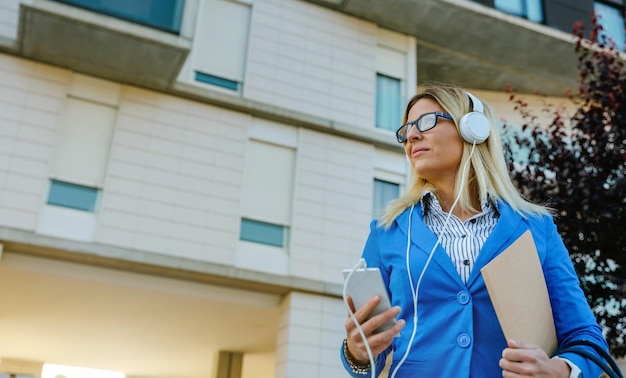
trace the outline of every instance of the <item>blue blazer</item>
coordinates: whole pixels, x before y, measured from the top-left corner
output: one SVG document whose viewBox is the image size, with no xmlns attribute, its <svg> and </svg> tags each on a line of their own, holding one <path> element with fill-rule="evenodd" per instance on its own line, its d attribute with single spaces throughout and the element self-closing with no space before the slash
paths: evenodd
<svg viewBox="0 0 626 378">
<path fill-rule="evenodd" d="M 528 229 L 532 233 L 547 284 L 559 344 L 577 339 L 591 340 L 608 349 L 607 343 L 582 291 L 567 250 L 550 215 L 524 219 L 505 203 L 498 202 L 500 217 L 496 226 L 480 251 L 470 276 L 465 285 L 444 249 L 438 246 L 424 274 L 418 294 L 418 326 L 410 352 L 397 374 L 396 378 L 433 377 L 468 377 L 479 378 L 502 377 L 499 361 L 503 350 L 507 345 L 479 270 L 501 253 Z M 401 307 L 400 317 L 407 322 L 399 337 L 395 338 L 391 347 L 378 357 L 377 373 L 382 371 L 388 354 L 393 350 L 392 371 L 404 355 L 413 329 L 413 301 L 406 268 L 406 252 L 410 208 L 400 215 L 388 230 L 378 227 L 375 220 L 370 225 L 371 230 L 362 255 L 369 267 L 379 267 L 388 289 L 392 305 Z M 416 204 L 412 214 L 411 224 L 410 267 L 414 286 L 438 237 L 423 224 L 421 204 Z M 598 377 L 601 372 L 594 364 L 574 354 L 561 355 L 577 365 L 587 378 Z M 342 361 L 348 372 L 355 377 L 364 377 L 352 373 L 342 355 Z"/>
</svg>

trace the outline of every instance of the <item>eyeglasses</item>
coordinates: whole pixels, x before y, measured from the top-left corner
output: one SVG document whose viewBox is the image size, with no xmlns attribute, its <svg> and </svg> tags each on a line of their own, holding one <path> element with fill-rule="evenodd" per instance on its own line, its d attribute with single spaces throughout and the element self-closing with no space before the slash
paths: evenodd
<svg viewBox="0 0 626 378">
<path fill-rule="evenodd" d="M 448 114 L 436 111 L 436 112 L 425 113 L 415 120 L 404 124 L 396 131 L 396 135 L 398 143 L 405 143 L 407 140 L 407 136 L 412 126 L 415 125 L 418 131 L 423 132 L 430 130 L 437 125 L 438 117 L 441 117 L 446 119 L 453 120 L 453 117 Z"/>
</svg>

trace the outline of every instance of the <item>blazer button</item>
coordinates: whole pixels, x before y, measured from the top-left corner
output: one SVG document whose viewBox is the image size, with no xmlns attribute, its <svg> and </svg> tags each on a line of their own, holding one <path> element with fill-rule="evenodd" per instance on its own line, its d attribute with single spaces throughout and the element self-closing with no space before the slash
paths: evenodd
<svg viewBox="0 0 626 378">
<path fill-rule="evenodd" d="M 465 333 L 461 333 L 457 338 L 457 341 L 458 345 L 465 348 L 469 346 L 471 342 L 471 336 Z"/>
<path fill-rule="evenodd" d="M 470 302 L 470 297 L 468 293 L 464 291 L 459 291 L 457 294 L 457 300 L 460 304 L 464 305 Z"/>
</svg>

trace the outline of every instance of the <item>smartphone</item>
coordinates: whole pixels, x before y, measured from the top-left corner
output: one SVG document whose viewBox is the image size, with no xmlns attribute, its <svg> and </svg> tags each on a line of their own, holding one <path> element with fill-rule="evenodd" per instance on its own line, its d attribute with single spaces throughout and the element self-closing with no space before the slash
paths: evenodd
<svg viewBox="0 0 626 378">
<path fill-rule="evenodd" d="M 358 268 L 350 276 L 351 269 L 347 269 L 343 271 L 344 279 L 348 279 L 346 286 L 346 294 L 352 297 L 353 304 L 357 310 L 365 304 L 369 300 L 378 295 L 381 299 L 378 305 L 368 316 L 366 320 L 385 311 L 391 307 L 390 300 L 384 283 L 379 268 Z M 379 333 L 392 327 L 396 322 L 395 318 L 386 322 L 372 333 Z"/>
</svg>

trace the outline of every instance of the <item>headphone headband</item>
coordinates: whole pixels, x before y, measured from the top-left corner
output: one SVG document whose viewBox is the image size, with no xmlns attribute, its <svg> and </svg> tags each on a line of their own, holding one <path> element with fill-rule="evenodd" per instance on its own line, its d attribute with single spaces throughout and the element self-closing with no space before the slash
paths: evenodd
<svg viewBox="0 0 626 378">
<path fill-rule="evenodd" d="M 469 92 L 466 92 L 472 103 L 472 107 L 473 111 L 481 113 L 485 114 L 484 113 L 484 109 L 481 101 L 476 97 Z"/>
</svg>

